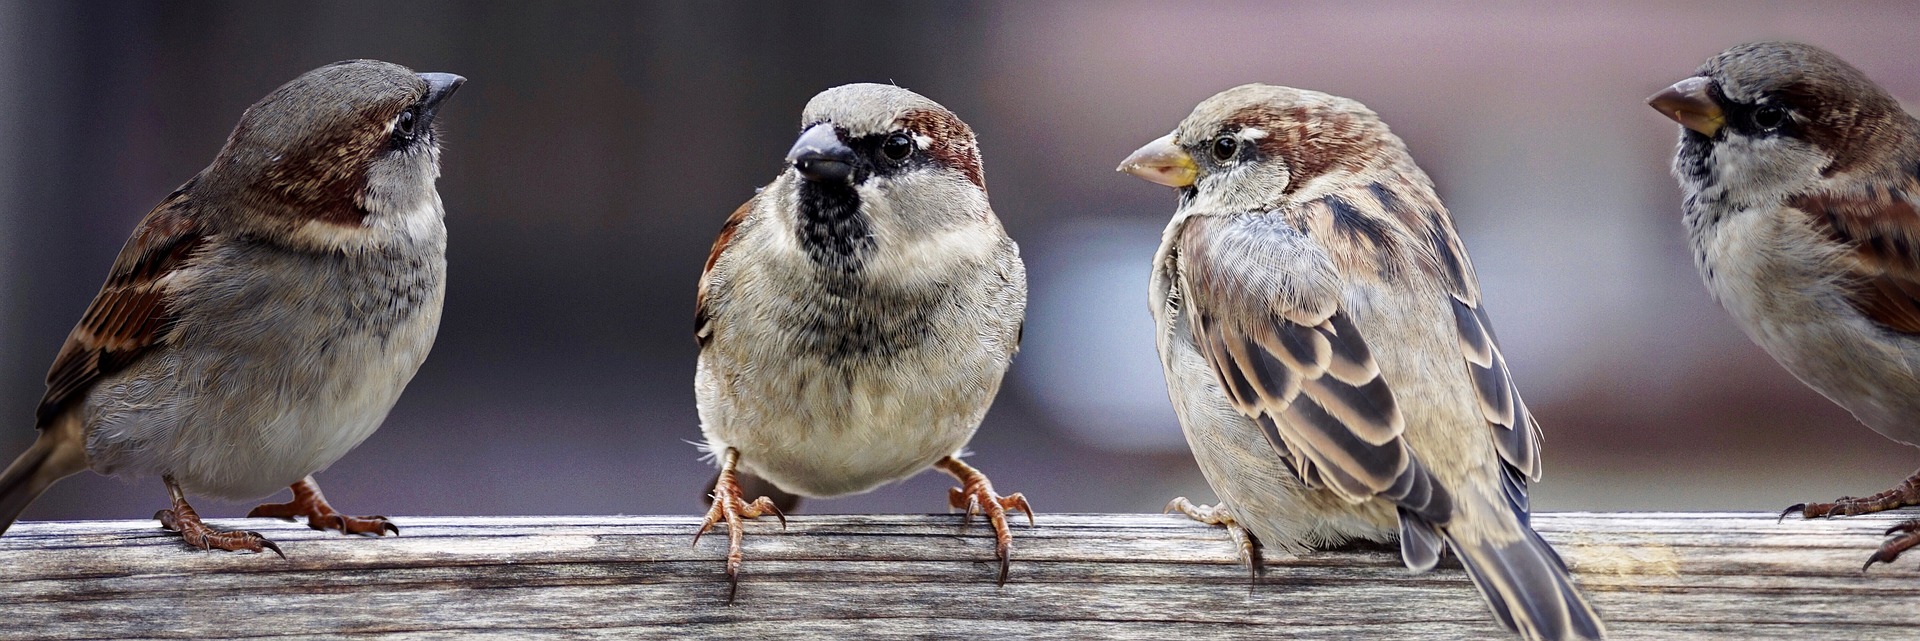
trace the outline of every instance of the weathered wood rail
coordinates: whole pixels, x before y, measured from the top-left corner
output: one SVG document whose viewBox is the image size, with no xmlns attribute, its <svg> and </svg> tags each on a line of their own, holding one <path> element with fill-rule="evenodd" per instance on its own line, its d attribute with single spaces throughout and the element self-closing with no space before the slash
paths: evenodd
<svg viewBox="0 0 1920 641">
<path fill-rule="evenodd" d="M 723 570 L 724 534 L 688 546 L 696 520 L 692 516 L 399 518 L 402 537 L 348 538 L 274 520 L 215 519 L 216 526 L 257 529 L 282 545 L 288 557 L 192 551 L 148 521 L 21 523 L 0 540 L 0 637 L 53 639 L 299 637 L 521 638 L 531 636 L 634 638 L 1036 638 L 1040 639 L 1301 638 L 1503 638 L 1456 563 L 1424 575 L 1409 575 L 1391 550 L 1376 549 L 1268 556 L 1265 575 L 1253 589 L 1224 532 L 1172 516 L 1042 514 L 1037 527 L 1016 526 L 1015 562 L 1009 584 L 995 588 L 990 534 L 978 524 L 962 532 L 956 515 L 798 516 L 784 531 L 772 520 L 750 524 L 742 582 L 732 607 Z M 1709 513 L 1560 514 L 1538 514 L 1534 522 L 1570 563 L 1618 638 L 1913 638 L 1920 633 L 1920 557 L 1862 572 L 1859 567 L 1898 515 L 1776 523 L 1773 515 Z"/>
</svg>

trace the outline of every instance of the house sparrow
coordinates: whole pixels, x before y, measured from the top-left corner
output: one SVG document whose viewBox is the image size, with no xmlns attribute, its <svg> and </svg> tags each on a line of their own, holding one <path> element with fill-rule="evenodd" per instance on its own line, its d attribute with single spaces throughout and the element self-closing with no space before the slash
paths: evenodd
<svg viewBox="0 0 1920 641">
<path fill-rule="evenodd" d="M 1711 292 L 1750 337 L 1794 375 L 1882 435 L 1912 446 L 1920 441 L 1920 278 L 1920 125 L 1897 101 L 1855 68 L 1827 51 L 1803 44 L 1768 42 L 1735 46 L 1709 60 L 1690 76 L 1648 99 L 1651 106 L 1682 125 L 1672 171 L 1684 193 L 1684 217 L 1695 262 Z M 1806 518 L 1863 514 L 1920 504 L 1920 472 L 1895 488 L 1869 497 L 1793 505 L 1781 515 L 1799 511 Z M 1865 563 L 1888 562 L 1920 542 L 1920 519 L 1887 530 L 1892 537 Z"/>
<path fill-rule="evenodd" d="M 249 108 L 212 164 L 162 201 L 134 230 L 102 288 L 54 360 L 38 415 L 39 439 L 0 476 L 0 532 L 54 481 L 88 468 L 106 475 L 162 476 L 173 503 L 155 517 L 191 545 L 209 550 L 281 551 L 255 532 L 219 531 L 203 524 L 185 498 L 187 492 L 237 500 L 266 496 L 291 485 L 293 501 L 256 507 L 249 516 L 306 517 L 310 527 L 359 534 L 399 533 L 385 517 L 345 517 L 326 503 L 313 478 L 377 429 L 427 354 L 437 331 L 444 289 L 446 235 L 441 201 L 433 186 L 439 172 L 434 113 L 465 79 L 451 74 L 419 74 L 390 63 L 358 59 L 322 67 L 283 85 Z"/>
<path fill-rule="evenodd" d="M 710 510 L 694 541 L 721 520 L 729 527 L 727 573 L 736 588 L 743 519 L 781 513 L 767 496 L 748 502 L 739 484 L 740 472 L 751 473 L 785 492 L 818 498 L 863 493 L 936 466 L 961 484 L 949 493 L 952 507 L 984 513 L 995 530 L 1001 582 L 1007 575 L 1011 542 L 1006 510 L 1032 511 L 1022 494 L 999 495 L 984 475 L 958 458 L 987 411 L 1019 343 L 1026 299 L 1024 264 L 989 206 L 980 154 L 971 128 L 944 107 L 915 93 L 892 85 L 852 84 L 820 92 L 804 109 L 801 135 L 786 157 L 787 168 L 726 220 L 706 264 L 696 299 L 696 338 L 700 348 L 695 384 L 705 446 L 721 463 Z"/>
<path fill-rule="evenodd" d="M 1356 540 L 1387 541 L 1397 534 L 1404 563 L 1417 573 L 1435 566 L 1443 542 L 1457 554 L 1500 623 L 1529 639 L 1601 638 L 1605 629 L 1555 552 L 1529 527 L 1526 484 L 1540 473 L 1540 431 L 1517 393 L 1483 307 L 1471 264 L 1430 181 L 1379 117 L 1356 101 L 1316 92 L 1257 84 L 1230 89 L 1204 101 L 1170 134 L 1139 148 L 1119 169 L 1178 191 L 1180 201 L 1153 262 L 1150 309 L 1171 399 L 1198 464 L 1222 504 L 1199 508 L 1180 498 L 1169 505 L 1197 519 L 1230 527 L 1251 562 L 1261 543 L 1294 552 Z"/>
</svg>

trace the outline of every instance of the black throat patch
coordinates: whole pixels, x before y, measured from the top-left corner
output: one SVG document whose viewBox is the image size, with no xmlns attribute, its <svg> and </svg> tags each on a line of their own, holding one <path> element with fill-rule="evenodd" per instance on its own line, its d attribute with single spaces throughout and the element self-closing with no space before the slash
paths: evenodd
<svg viewBox="0 0 1920 641">
<path fill-rule="evenodd" d="M 798 205 L 796 233 L 799 242 L 814 263 L 834 271 L 853 272 L 860 270 L 866 256 L 875 246 L 869 221 L 860 211 L 860 197 L 851 185 L 824 184 L 803 180 L 797 189 Z"/>
</svg>

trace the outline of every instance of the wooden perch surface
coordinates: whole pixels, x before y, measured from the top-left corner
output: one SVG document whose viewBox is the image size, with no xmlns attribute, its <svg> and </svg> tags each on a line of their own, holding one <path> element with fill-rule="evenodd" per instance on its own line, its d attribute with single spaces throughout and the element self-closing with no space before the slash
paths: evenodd
<svg viewBox="0 0 1920 641">
<path fill-rule="evenodd" d="M 1424 575 L 1410 575 L 1388 548 L 1321 552 L 1295 558 L 1269 551 L 1264 577 L 1253 587 L 1225 532 L 1175 516 L 1041 514 L 1038 527 L 1015 525 L 1014 564 L 1008 585 L 996 588 L 990 529 L 978 523 L 962 531 L 957 515 L 797 516 L 784 531 L 772 518 L 749 523 L 738 600 L 729 607 L 723 563 L 725 526 L 690 547 L 694 516 L 397 518 L 401 537 L 349 537 L 267 519 L 212 519 L 215 526 L 257 530 L 279 543 L 288 556 L 195 551 L 147 521 L 21 523 L 0 539 L 0 637 L 45 639 L 299 637 L 519 638 L 542 635 L 618 638 L 988 638 L 1071 639 L 1350 638 L 1504 638 L 1455 561 Z M 1860 566 L 1901 514 L 1776 523 L 1772 514 L 1677 513 L 1537 514 L 1533 523 L 1566 558 L 1617 638 L 1912 638 L 1920 634 L 1920 552 L 1862 574 Z"/>
</svg>

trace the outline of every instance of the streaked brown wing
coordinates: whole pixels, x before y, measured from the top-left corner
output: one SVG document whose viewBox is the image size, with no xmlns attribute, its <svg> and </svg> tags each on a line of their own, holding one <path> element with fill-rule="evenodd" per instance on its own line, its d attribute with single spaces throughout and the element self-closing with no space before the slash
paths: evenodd
<svg viewBox="0 0 1920 641">
<path fill-rule="evenodd" d="M 1849 301 L 1856 310 L 1888 330 L 1908 335 L 1920 335 L 1920 214 L 1912 199 L 1920 185 L 1909 183 L 1901 186 L 1873 185 L 1852 192 L 1815 194 L 1790 199 L 1788 205 L 1806 213 L 1813 224 L 1837 242 L 1851 248 L 1844 265 L 1854 276 Z"/>
<path fill-rule="evenodd" d="M 733 239 L 740 224 L 752 209 L 758 197 L 750 199 L 739 207 L 725 221 L 712 247 L 705 263 L 696 294 L 695 311 L 695 335 L 697 343 L 704 349 L 710 340 L 712 333 L 709 324 L 710 320 L 707 305 L 707 291 L 709 278 L 714 267 Z"/>
<path fill-rule="evenodd" d="M 1432 253 L 1423 257 L 1426 269 L 1439 279 L 1450 295 L 1457 335 L 1468 375 L 1473 384 L 1478 404 L 1490 426 L 1496 450 L 1507 467 L 1503 487 L 1508 499 L 1523 519 L 1530 509 L 1526 483 L 1539 480 L 1541 473 L 1541 429 L 1519 394 L 1479 296 L 1477 278 L 1464 247 L 1444 209 L 1428 195 L 1403 197 L 1393 196 L 1391 188 L 1377 187 L 1374 191 L 1381 204 L 1402 220 L 1421 226 L 1427 241 L 1421 245 Z"/>
<path fill-rule="evenodd" d="M 1242 224 L 1210 217 L 1188 221 L 1180 239 L 1181 272 L 1196 341 L 1234 407 L 1263 427 L 1271 441 L 1308 483 L 1326 486 L 1355 501 L 1380 496 L 1432 522 L 1445 524 L 1451 512 L 1450 498 L 1403 444 L 1404 420 L 1363 336 L 1338 306 L 1338 291 L 1304 291 L 1314 283 L 1338 283 L 1338 279 L 1299 273 L 1317 261 L 1293 261 L 1281 266 L 1260 256 L 1300 256 L 1311 239 L 1283 226 Z M 1285 275 L 1246 271 L 1279 268 Z"/>
<path fill-rule="evenodd" d="M 47 391 L 37 411 L 38 425 L 45 427 L 103 377 L 123 369 L 159 345 L 173 315 L 166 281 L 206 242 L 201 230 L 183 214 L 186 197 L 183 187 L 146 216 L 121 251 L 105 284 L 64 344 L 47 376 Z"/>
</svg>

